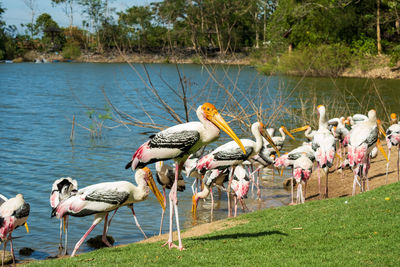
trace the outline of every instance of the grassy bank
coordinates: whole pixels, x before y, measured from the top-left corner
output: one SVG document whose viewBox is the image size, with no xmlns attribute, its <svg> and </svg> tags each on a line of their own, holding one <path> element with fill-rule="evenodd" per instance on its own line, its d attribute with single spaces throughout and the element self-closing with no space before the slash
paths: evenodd
<svg viewBox="0 0 400 267">
<path fill-rule="evenodd" d="M 400 182 L 352 197 L 340 198 L 309 202 L 303 205 L 291 206 L 265 210 L 244 215 L 234 219 L 246 222 L 225 230 L 203 236 L 184 239 L 185 251 L 170 250 L 160 247 L 161 242 L 142 244 L 133 244 L 123 247 L 108 249 L 102 249 L 73 258 L 32 262 L 29 266 L 128 266 L 161 265 L 165 266 L 174 264 L 223 266 L 227 264 L 264 266 L 293 265 L 315 266 L 326 265 L 373 265 L 386 266 L 399 264 L 400 232 L 398 225 L 400 218 Z"/>
<path fill-rule="evenodd" d="M 315 47 L 309 47 L 295 50 L 290 53 L 287 52 L 279 56 L 274 54 L 270 56 L 267 54 L 260 60 L 254 62 L 260 72 L 267 74 L 275 74 L 279 73 L 283 74 L 299 76 L 350 77 L 375 78 L 396 79 L 400 79 L 400 63 L 398 55 L 381 55 L 362 53 L 355 49 L 339 44 L 323 45 Z"/>
</svg>

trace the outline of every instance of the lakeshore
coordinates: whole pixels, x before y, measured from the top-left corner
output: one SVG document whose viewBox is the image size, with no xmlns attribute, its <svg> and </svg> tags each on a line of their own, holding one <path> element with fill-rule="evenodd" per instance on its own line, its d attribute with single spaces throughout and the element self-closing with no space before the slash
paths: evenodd
<svg viewBox="0 0 400 267">
<path fill-rule="evenodd" d="M 22 57 L 17 58 L 13 60 L 14 63 L 27 62 L 34 62 L 37 60 L 42 60 L 46 62 L 69 62 L 92 63 L 131 63 L 150 64 L 154 63 L 187 64 L 203 64 L 207 65 L 212 64 L 250 66 L 256 67 L 263 63 L 245 53 L 237 53 L 223 57 L 216 55 L 206 57 L 192 53 L 170 54 L 172 55 L 141 53 L 126 53 L 113 52 L 101 54 L 99 53 L 83 53 L 77 58 L 73 60 L 69 59 L 65 59 L 58 53 L 41 53 L 37 51 L 29 51 Z M 373 68 L 364 70 L 360 67 L 347 68 L 337 76 L 339 77 L 356 78 L 381 79 L 400 79 L 400 63 L 393 67 L 389 67 L 389 56 L 377 56 L 372 60 L 374 61 Z"/>
</svg>

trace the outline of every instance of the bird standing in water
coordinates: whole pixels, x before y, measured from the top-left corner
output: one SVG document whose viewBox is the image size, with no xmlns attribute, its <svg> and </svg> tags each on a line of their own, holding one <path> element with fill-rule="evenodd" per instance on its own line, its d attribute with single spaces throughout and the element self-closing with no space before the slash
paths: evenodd
<svg viewBox="0 0 400 267">
<path fill-rule="evenodd" d="M 184 249 L 181 239 L 178 210 L 177 188 L 179 175 L 187 158 L 204 146 L 218 139 L 220 133 L 220 129 L 226 132 L 239 146 L 241 150 L 245 153 L 244 147 L 242 143 L 213 105 L 209 103 L 205 103 L 198 107 L 196 112 L 199 121 L 186 123 L 173 126 L 162 131 L 140 146 L 134 154 L 131 161 L 125 167 L 126 169 L 130 168 L 134 170 L 137 168 L 141 168 L 149 164 L 159 161 L 173 159 L 175 162 L 175 179 L 169 195 L 170 205 L 170 225 L 168 241 L 163 245 L 168 245 L 169 248 L 175 247 L 180 250 Z M 175 211 L 175 217 L 178 235 L 178 247 L 173 242 L 172 234 L 173 230 L 173 215 Z"/>
<path fill-rule="evenodd" d="M 58 204 L 52 213 L 52 217 L 55 216 L 60 219 L 67 215 L 78 217 L 83 217 L 91 215 L 95 216 L 93 223 L 88 230 L 76 244 L 74 250 L 71 255 L 72 258 L 86 238 L 98 223 L 105 219 L 102 240 L 107 246 L 111 247 L 106 237 L 109 225 L 108 220 L 108 215 L 110 211 L 116 211 L 119 207 L 128 206 L 131 210 L 136 224 L 140 231 L 145 235 L 138 222 L 133 208 L 133 204 L 147 199 L 150 189 L 155 194 L 162 207 L 164 203 L 161 192 L 157 188 L 149 168 L 137 169 L 135 174 L 136 186 L 131 183 L 126 181 L 108 182 L 96 184 L 80 189 L 77 194 L 73 195 Z"/>
<path fill-rule="evenodd" d="M 58 204 L 66 199 L 72 195 L 77 194 L 78 185 L 77 181 L 69 177 L 63 177 L 53 182 L 50 198 L 50 204 L 53 209 L 57 207 Z M 63 248 L 62 243 L 62 237 L 63 227 L 64 225 L 65 238 L 64 255 L 67 255 L 68 233 L 68 216 L 64 216 L 62 221 L 60 219 L 60 233 L 59 252 L 61 256 Z"/>
<path fill-rule="evenodd" d="M 5 253 L 7 242 L 10 241 L 12 258 L 13 258 L 13 263 L 15 266 L 15 257 L 13 245 L 12 240 L 12 234 L 14 230 L 20 226 L 25 225 L 26 230 L 29 234 L 29 229 L 27 224 L 27 220 L 29 215 L 30 209 L 30 204 L 26 203 L 22 194 L 18 194 L 15 198 L 8 199 L 1 195 L 2 203 L 0 206 L 0 241 L 4 242 L 3 247 L 2 266 L 4 266 Z"/>
</svg>

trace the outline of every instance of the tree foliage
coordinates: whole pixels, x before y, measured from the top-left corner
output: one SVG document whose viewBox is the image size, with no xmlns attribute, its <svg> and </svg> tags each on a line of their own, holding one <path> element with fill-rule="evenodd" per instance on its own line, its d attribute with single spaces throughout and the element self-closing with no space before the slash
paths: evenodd
<svg viewBox="0 0 400 267">
<path fill-rule="evenodd" d="M 230 0 L 164 0 L 141 6 L 130 6 L 118 12 L 110 8 L 110 0 L 48 0 L 56 6 L 62 5 L 72 25 L 72 7 L 78 8 L 85 18 L 82 28 L 70 26 L 62 35 L 68 45 L 74 44 L 82 49 L 87 49 L 99 52 L 118 49 L 128 52 L 138 51 L 144 52 L 170 53 L 175 51 L 187 53 L 196 53 L 225 56 L 235 52 L 246 52 L 260 48 L 272 55 L 279 55 L 286 52 L 288 48 L 303 49 L 336 44 L 347 46 L 354 55 L 376 54 L 378 43 L 382 44 L 382 52 L 391 54 L 400 52 L 400 0 Z M 43 32 L 46 27 L 55 23 L 49 14 L 45 13 L 36 18 L 36 22 L 26 26 L 31 37 L 39 38 L 44 42 L 48 41 L 49 35 Z M 3 21 L 0 25 L 3 37 L 7 27 Z M 34 0 L 26 0 L 27 3 L 34 3 Z M 0 15 L 5 11 L 1 8 Z"/>
</svg>

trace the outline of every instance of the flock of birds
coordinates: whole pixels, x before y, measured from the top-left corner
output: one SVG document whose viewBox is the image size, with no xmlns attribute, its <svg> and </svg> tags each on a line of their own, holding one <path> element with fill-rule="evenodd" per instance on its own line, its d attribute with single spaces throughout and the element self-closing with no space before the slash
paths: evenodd
<svg viewBox="0 0 400 267">
<path fill-rule="evenodd" d="M 385 132 L 376 116 L 376 110 L 369 110 L 368 116 L 357 114 L 351 117 L 327 119 L 325 107 L 321 105 L 317 107 L 319 118 L 318 130 L 313 131 L 309 125 L 289 131 L 283 126 L 279 129 L 281 136 L 274 136 L 274 128 L 266 129 L 261 122 L 252 123 L 251 129 L 254 139 L 239 139 L 214 106 L 208 102 L 198 107 L 197 112 L 198 121 L 173 126 L 154 135 L 137 149 L 132 158 L 125 168 L 135 172 L 136 185 L 126 181 L 108 182 L 96 184 L 78 190 L 78 182 L 69 177 L 64 177 L 54 181 L 50 197 L 52 211 L 51 215 L 60 219 L 60 235 L 59 254 L 67 254 L 67 242 L 68 216 L 80 217 L 95 215 L 92 225 L 76 244 L 71 255 L 72 258 L 86 238 L 97 225 L 104 220 L 102 240 L 106 246 L 112 247 L 106 237 L 113 217 L 119 208 L 126 206 L 131 210 L 136 224 L 146 239 L 147 238 L 136 217 L 133 204 L 144 200 L 148 197 L 150 190 L 154 193 L 162 208 L 160 231 L 161 235 L 165 209 L 167 204 L 166 189 L 170 189 L 169 198 L 170 211 L 169 222 L 169 238 L 163 246 L 174 247 L 183 250 L 180 232 L 177 191 L 185 191 L 185 184 L 181 172 L 196 179 L 193 184 L 192 212 L 195 215 L 199 199 L 204 199 L 210 195 L 213 207 L 212 187 L 216 187 L 227 192 L 228 202 L 228 216 L 232 216 L 231 197 L 234 198 L 234 213 L 236 217 L 238 202 L 245 209 L 244 199 L 247 195 L 251 182 L 257 187 L 257 196 L 260 197 L 259 181 L 260 170 L 266 167 L 281 170 L 288 167 L 292 168 L 292 191 L 291 204 L 295 204 L 293 194 L 293 182 L 297 182 L 297 203 L 303 203 L 305 199 L 307 184 L 316 162 L 318 177 L 319 189 L 321 197 L 321 171 L 326 180 L 324 194 L 328 198 L 328 174 L 337 156 L 336 169 L 351 167 L 354 173 L 353 195 L 358 184 L 361 192 L 368 190 L 368 172 L 371 160 L 379 149 L 388 161 L 386 171 L 386 176 L 389 168 L 389 161 L 379 141 L 379 131 L 385 136 L 390 157 L 391 147 L 398 146 L 397 174 L 399 179 L 400 137 L 400 127 L 396 114 L 391 114 L 391 125 Z M 12 242 L 12 232 L 18 227 L 24 225 L 29 233 L 27 222 L 30 207 L 21 193 L 9 200 L 0 194 L 0 239 L 4 244 L 2 261 L 3 265 L 6 246 L 9 240 L 14 264 L 15 260 Z M 280 154 L 286 135 L 294 139 L 292 134 L 303 130 L 309 141 L 285 154 Z M 225 132 L 234 140 L 220 146 L 208 153 L 204 153 L 204 148 L 219 137 L 221 130 Z M 157 180 L 163 189 L 163 194 L 158 190 L 148 165 L 155 163 Z M 174 213 L 178 238 L 178 245 L 173 243 L 173 221 Z M 171 159 L 175 162 L 174 167 L 169 166 L 163 162 Z M 62 243 L 62 235 L 65 231 L 64 247 Z M 199 181 L 203 185 L 198 189 Z M 302 182 L 305 186 L 303 194 Z M 223 185 L 228 182 L 226 189 Z M 111 218 L 108 214 L 113 211 Z"/>
</svg>

